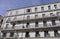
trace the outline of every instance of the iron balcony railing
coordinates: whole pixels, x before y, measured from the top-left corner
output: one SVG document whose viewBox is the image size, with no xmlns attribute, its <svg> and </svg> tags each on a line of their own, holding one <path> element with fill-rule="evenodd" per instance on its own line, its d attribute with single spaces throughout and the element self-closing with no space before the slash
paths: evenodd
<svg viewBox="0 0 60 39">
<path fill-rule="evenodd" d="M 44 19 L 48 18 L 51 19 L 57 17 L 58 19 L 59 16 L 52 14 L 54 15 L 47 15 L 40 17 L 41 16 L 35 17 L 30 17 L 28 20 L 27 17 L 24 17 L 20 19 L 17 15 L 16 19 L 11 19 L 7 22 L 13 22 L 20 21 L 29 20 L 40 19 Z"/>
<path fill-rule="evenodd" d="M 23 27 L 19 25 L 20 26 L 14 26 L 14 28 L 11 27 L 13 26 L 9 26 L 6 28 L 3 27 L 2 30 L 9 30 L 16 29 L 26 29 L 37 28 L 44 28 L 55 27 L 59 27 L 60 25 L 60 23 L 56 23 L 56 25 L 48 24 L 45 26 L 43 24 L 39 24 L 38 26 L 33 25 L 29 25 L 27 28 L 25 24 L 24 27 L 24 28 Z"/>
<path fill-rule="evenodd" d="M 24 38 L 21 37 L 17 38 L 11 37 L 8 37 L 4 38 L 0 38 L 1 39 L 60 39 L 60 37 L 27 37 L 29 38 L 22 37 Z"/>
</svg>

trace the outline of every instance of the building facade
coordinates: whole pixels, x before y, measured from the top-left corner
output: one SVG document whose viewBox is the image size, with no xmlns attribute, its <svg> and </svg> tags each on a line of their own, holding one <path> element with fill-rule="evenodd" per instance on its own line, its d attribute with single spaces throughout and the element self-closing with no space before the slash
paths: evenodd
<svg viewBox="0 0 60 39">
<path fill-rule="evenodd" d="M 0 29 L 3 21 L 3 16 L 0 15 Z"/>
<path fill-rule="evenodd" d="M 1 37 L 0 38 L 2 39 L 6 38 L 4 39 L 41 39 L 39 38 L 44 39 L 51 39 L 49 38 L 54 39 L 60 39 L 60 3 L 49 3 L 51 4 L 46 4 L 42 5 L 32 6 L 21 8 L 9 10 L 7 12 L 7 16 L 4 17 L 3 23 L 1 27 L 1 36 L 0 34 Z"/>
<path fill-rule="evenodd" d="M 1 34 L 1 26 L 3 22 L 3 16 L 0 15 L 0 36 Z"/>
</svg>

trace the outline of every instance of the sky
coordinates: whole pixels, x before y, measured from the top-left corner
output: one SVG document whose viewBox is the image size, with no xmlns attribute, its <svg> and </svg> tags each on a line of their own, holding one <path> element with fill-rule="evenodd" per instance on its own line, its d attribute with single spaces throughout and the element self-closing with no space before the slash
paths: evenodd
<svg viewBox="0 0 60 39">
<path fill-rule="evenodd" d="M 9 10 L 19 8 L 30 6 L 37 5 L 46 4 L 54 2 L 60 2 L 60 0 L 0 0 L 0 15 L 5 16 L 6 16 L 7 10 Z"/>
</svg>

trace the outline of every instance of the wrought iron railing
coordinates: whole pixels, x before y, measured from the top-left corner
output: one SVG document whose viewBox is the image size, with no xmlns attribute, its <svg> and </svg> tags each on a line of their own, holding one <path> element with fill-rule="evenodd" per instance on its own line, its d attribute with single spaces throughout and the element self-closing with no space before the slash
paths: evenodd
<svg viewBox="0 0 60 39">
<path fill-rule="evenodd" d="M 33 25 L 29 25 L 27 28 L 25 24 L 24 27 L 24 28 L 23 27 L 23 26 L 18 25 L 20 26 L 14 26 L 14 28 L 13 28 L 9 26 L 6 28 L 3 27 L 2 29 L 4 30 L 8 30 L 17 29 L 27 29 L 28 27 L 28 29 L 33 28 L 43 28 L 47 27 L 45 28 L 51 27 L 55 27 L 60 26 L 60 23 L 56 23 L 56 25 L 48 24 L 45 26 L 42 24 L 38 24 L 38 26 Z"/>
<path fill-rule="evenodd" d="M 42 16 L 40 17 L 41 16 L 35 17 L 31 17 L 28 19 L 25 17 L 26 18 L 22 18 L 20 19 L 17 15 L 17 17 L 14 21 L 13 19 L 9 21 L 12 21 L 10 22 L 15 21 L 19 21 L 23 20 L 21 21 L 25 20 L 37 19 L 46 18 L 57 17 L 59 16 L 56 15 L 45 15 L 43 18 Z"/>
</svg>

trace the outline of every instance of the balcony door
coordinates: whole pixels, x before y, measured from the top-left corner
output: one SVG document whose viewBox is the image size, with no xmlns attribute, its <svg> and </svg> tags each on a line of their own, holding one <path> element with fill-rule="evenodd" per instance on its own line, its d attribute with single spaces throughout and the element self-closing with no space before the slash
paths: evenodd
<svg viewBox="0 0 60 39">
<path fill-rule="evenodd" d="M 39 31 L 36 31 L 35 37 L 40 37 Z"/>
<path fill-rule="evenodd" d="M 7 33 L 3 33 L 3 37 L 6 37 Z"/>
<path fill-rule="evenodd" d="M 46 26 L 47 26 L 47 21 L 43 21 L 43 25 Z"/>
<path fill-rule="evenodd" d="M 10 37 L 13 37 L 14 35 L 14 33 L 10 33 Z"/>
<path fill-rule="evenodd" d="M 12 30 L 15 26 L 15 22 L 12 27 Z"/>
<path fill-rule="evenodd" d="M 55 20 L 52 20 L 52 25 L 56 25 Z"/>
<path fill-rule="evenodd" d="M 30 37 L 29 32 L 26 32 L 25 37 Z"/>
<path fill-rule="evenodd" d="M 38 22 L 35 22 L 35 27 L 38 27 Z"/>
<path fill-rule="evenodd" d="M 42 14 L 42 17 L 45 17 L 45 14 Z"/>
<path fill-rule="evenodd" d="M 29 21 L 26 25 L 26 27 L 29 27 Z"/>
<path fill-rule="evenodd" d="M 49 37 L 50 36 L 48 32 L 49 31 L 44 31 L 44 35 L 45 37 Z"/>
<path fill-rule="evenodd" d="M 60 33 L 59 35 L 58 30 L 54 30 L 54 36 L 57 37 L 59 36 L 60 38 Z"/>
</svg>

